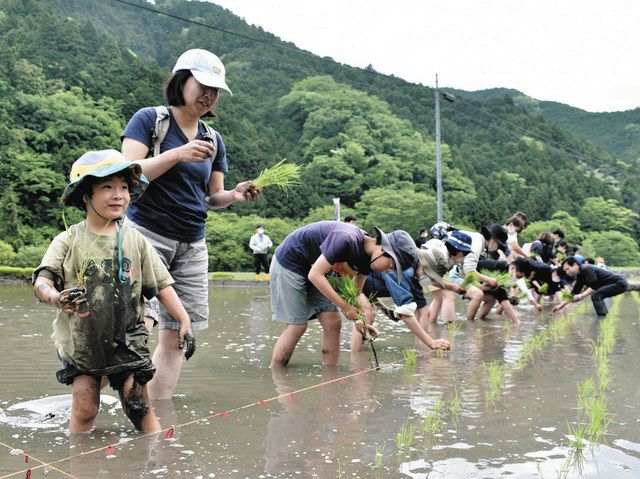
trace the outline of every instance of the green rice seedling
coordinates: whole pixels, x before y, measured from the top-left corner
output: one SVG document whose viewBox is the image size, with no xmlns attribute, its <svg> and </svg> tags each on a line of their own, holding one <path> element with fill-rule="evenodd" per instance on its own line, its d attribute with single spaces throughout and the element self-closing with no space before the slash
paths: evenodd
<svg viewBox="0 0 640 479">
<path fill-rule="evenodd" d="M 589 421 L 587 425 L 587 436 L 590 442 L 595 443 L 601 443 L 611 421 L 611 418 L 607 411 L 605 400 L 602 395 L 594 395 L 589 402 L 588 411 Z"/>
<path fill-rule="evenodd" d="M 563 291 L 561 295 L 561 301 L 570 301 L 573 299 L 573 295 L 569 292 L 565 291 Z"/>
<path fill-rule="evenodd" d="M 441 398 L 438 397 L 433 404 L 433 409 L 426 414 L 423 423 L 423 429 L 424 433 L 432 435 L 437 433 L 441 429 L 443 424 L 441 416 L 444 408 L 444 403 Z"/>
<path fill-rule="evenodd" d="M 538 293 L 541 295 L 547 294 L 549 286 L 549 284 L 547 283 L 543 283 L 538 289 Z"/>
<path fill-rule="evenodd" d="M 435 357 L 439 359 L 444 357 L 445 353 L 445 350 L 441 349 L 437 349 L 434 351 Z"/>
<path fill-rule="evenodd" d="M 586 425 L 580 424 L 573 428 L 569 424 L 568 426 L 569 432 L 572 436 L 569 442 L 569 454 L 568 458 L 570 459 L 569 464 L 572 469 L 576 469 L 581 472 L 584 459 L 584 454 L 585 450 L 588 445 L 588 442 L 586 438 Z"/>
<path fill-rule="evenodd" d="M 415 350 L 409 349 L 403 349 L 404 362 L 405 368 L 415 368 L 417 360 L 417 353 Z"/>
<path fill-rule="evenodd" d="M 477 329 L 475 334 L 476 340 L 481 340 L 483 336 L 482 330 L 478 329 Z"/>
<path fill-rule="evenodd" d="M 447 323 L 446 323 L 445 327 L 450 335 L 454 335 L 460 331 L 462 326 L 462 323 L 457 321 L 451 321 Z"/>
<path fill-rule="evenodd" d="M 608 360 L 603 360 L 598 362 L 597 368 L 598 388 L 601 392 L 602 391 L 608 390 L 611 384 L 611 379 L 609 373 L 609 365 Z"/>
<path fill-rule="evenodd" d="M 470 273 L 466 275 L 461 285 L 460 286 L 464 289 L 466 289 L 471 286 L 478 286 L 480 283 L 478 276 L 476 272 L 470 272 Z"/>
<path fill-rule="evenodd" d="M 402 426 L 400 430 L 397 435 L 396 441 L 397 443 L 397 447 L 399 451 L 405 451 L 411 448 L 414 440 L 416 430 L 415 426 L 411 425 L 408 419 Z"/>
<path fill-rule="evenodd" d="M 450 401 L 448 410 L 450 415 L 455 419 L 459 417 L 462 411 L 462 397 L 456 389 L 453 397 Z"/>
<path fill-rule="evenodd" d="M 506 365 L 497 363 L 499 361 L 494 361 L 484 364 L 487 375 L 487 379 L 489 386 L 489 391 L 485 395 L 486 399 L 490 402 L 496 399 L 502 388 L 504 383 L 506 372 Z"/>
<path fill-rule="evenodd" d="M 499 288 L 503 288 L 506 289 L 511 287 L 515 285 L 515 282 L 509 273 L 510 272 L 495 271 L 483 270 L 478 271 L 481 274 L 496 279 Z"/>
<path fill-rule="evenodd" d="M 384 450 L 386 446 L 384 443 L 381 447 L 377 445 L 374 460 L 374 468 L 377 469 L 382 469 L 384 466 L 383 462 L 383 458 Z"/>
<path fill-rule="evenodd" d="M 262 191 L 265 187 L 272 186 L 276 186 L 285 191 L 292 187 L 300 185 L 300 166 L 292 163 L 285 163 L 285 158 L 271 167 L 263 170 L 256 179 L 249 181 L 248 190 L 252 190 Z"/>
<path fill-rule="evenodd" d="M 578 405 L 582 411 L 586 412 L 588 408 L 588 403 L 589 399 L 595 391 L 595 383 L 593 378 L 589 377 L 582 382 L 578 384 L 578 395 L 577 397 Z"/>
</svg>

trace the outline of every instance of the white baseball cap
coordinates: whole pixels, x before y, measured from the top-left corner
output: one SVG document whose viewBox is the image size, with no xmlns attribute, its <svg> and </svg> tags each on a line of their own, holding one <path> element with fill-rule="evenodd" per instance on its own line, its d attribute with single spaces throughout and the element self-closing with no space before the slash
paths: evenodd
<svg viewBox="0 0 640 479">
<path fill-rule="evenodd" d="M 210 87 L 222 89 L 232 94 L 225 81 L 225 67 L 219 58 L 214 54 L 206 50 L 200 49 L 192 49 L 183 53 L 178 59 L 172 71 L 174 73 L 180 70 L 190 70 L 195 79 L 203 85 Z"/>
</svg>

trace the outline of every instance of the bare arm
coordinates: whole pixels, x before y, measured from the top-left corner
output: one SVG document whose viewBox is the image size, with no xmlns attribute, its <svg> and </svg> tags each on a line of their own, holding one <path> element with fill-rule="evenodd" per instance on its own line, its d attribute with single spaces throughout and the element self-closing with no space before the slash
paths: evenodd
<svg viewBox="0 0 640 479">
<path fill-rule="evenodd" d="M 159 301 L 162 305 L 173 318 L 180 323 L 179 337 L 183 342 L 185 336 L 190 330 L 191 326 L 190 319 L 175 291 L 172 286 L 167 286 L 159 291 L 157 296 Z"/>
<path fill-rule="evenodd" d="M 401 315 L 401 318 L 407 327 L 415 334 L 417 338 L 427 346 L 432 349 L 450 349 L 450 345 L 449 341 L 445 339 L 441 339 L 433 340 L 426 332 L 419 323 L 415 316 Z"/>
<path fill-rule="evenodd" d="M 309 281 L 328 299 L 342 310 L 344 315 L 350 320 L 354 321 L 358 318 L 359 313 L 357 308 L 349 304 L 344 300 L 340 296 L 331 286 L 325 275 L 330 269 L 332 265 L 327 260 L 324 255 L 320 255 L 313 265 L 308 275 Z"/>
<path fill-rule="evenodd" d="M 41 302 L 49 304 L 56 308 L 61 309 L 62 307 L 59 298 L 60 298 L 60 294 L 56 289 L 53 281 L 45 277 L 39 276 L 36 280 L 34 284 L 34 291 L 36 296 Z"/>
<path fill-rule="evenodd" d="M 208 208 L 215 209 L 222 209 L 234 203 L 254 200 L 259 196 L 259 192 L 252 194 L 251 190 L 247 190 L 248 182 L 239 182 L 233 190 L 224 190 L 224 172 L 213 171 L 209 183 L 209 188 L 210 194 L 207 198 Z"/>
<path fill-rule="evenodd" d="M 210 157 L 214 147 L 208 142 L 200 140 L 194 140 L 180 147 L 166 151 L 155 157 L 146 158 L 149 151 L 149 147 L 143 143 L 128 137 L 124 137 L 122 144 L 121 151 L 127 160 L 138 162 L 142 167 L 142 171 L 149 181 L 156 179 L 180 161 L 193 162 L 203 162 Z"/>
</svg>

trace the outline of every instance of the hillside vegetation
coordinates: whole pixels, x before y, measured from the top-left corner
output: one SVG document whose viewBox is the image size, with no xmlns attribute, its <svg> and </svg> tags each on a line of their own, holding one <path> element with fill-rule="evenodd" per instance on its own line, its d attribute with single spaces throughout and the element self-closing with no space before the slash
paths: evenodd
<svg viewBox="0 0 640 479">
<path fill-rule="evenodd" d="M 135 1 L 144 10 L 112 0 L 53 0 L 48 2 L 0 0 L 0 106 L 3 161 L 0 165 L 0 264 L 31 267 L 53 235 L 62 229 L 60 197 L 72 162 L 86 149 L 119 148 L 119 135 L 130 116 L 140 107 L 163 104 L 161 87 L 178 55 L 188 48 L 207 48 L 222 57 L 233 96 L 222 95 L 212 126 L 222 133 L 230 162 L 227 185 L 256 176 L 261 170 L 284 158 L 303 165 L 303 185 L 290 192 L 268 191 L 258 202 L 211 214 L 207 226 L 212 269 L 240 269 L 251 263 L 246 244 L 257 222 L 263 222 L 276 243 L 304 221 L 332 218 L 332 197 L 340 197 L 346 211 L 357 213 L 361 227 L 404 228 L 412 233 L 435 220 L 434 90 L 370 71 L 347 66 L 299 50 L 212 3 L 179 0 Z M 614 257 L 617 263 L 640 261 L 637 211 L 640 205 L 639 172 L 636 162 L 626 162 L 563 129 L 551 121 L 518 105 L 511 97 L 505 96 L 483 100 L 466 98 L 442 105 L 445 217 L 453 224 L 470 227 L 504 220 L 515 210 L 524 210 L 532 221 L 571 221 L 578 234 L 568 240 L 593 245 L 615 232 L 628 248 Z M 154 12 L 150 8 L 188 19 L 213 29 Z M 66 211 L 70 221 L 81 219 L 79 212 Z"/>
</svg>

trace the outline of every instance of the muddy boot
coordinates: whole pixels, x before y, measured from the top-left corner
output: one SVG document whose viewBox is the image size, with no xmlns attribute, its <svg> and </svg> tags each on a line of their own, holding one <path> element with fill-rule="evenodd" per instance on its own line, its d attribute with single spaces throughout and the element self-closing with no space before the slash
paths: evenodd
<svg viewBox="0 0 640 479">
<path fill-rule="evenodd" d="M 255 274 L 255 280 L 257 281 L 261 281 L 261 276 L 258 272 L 258 274 Z"/>
</svg>

